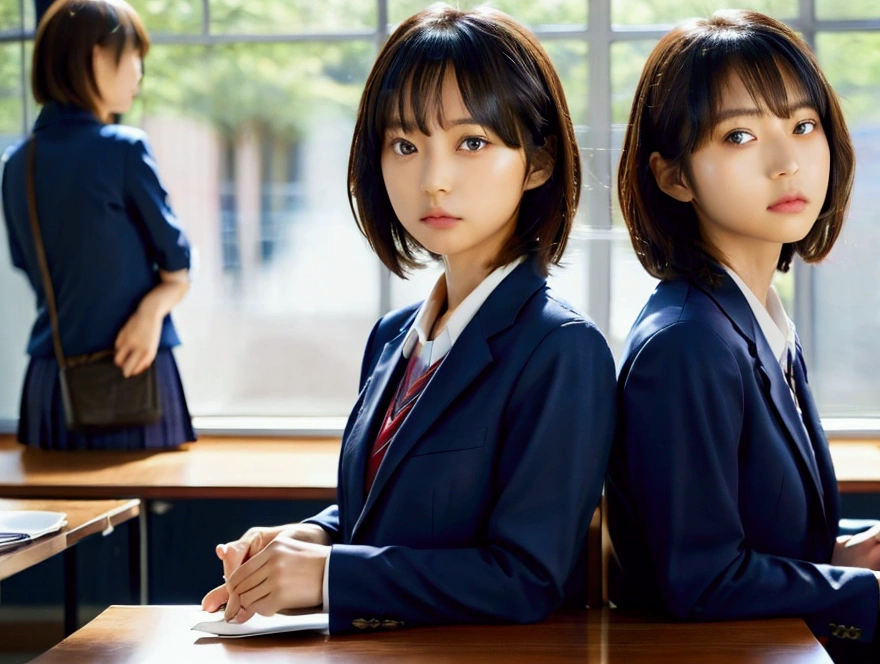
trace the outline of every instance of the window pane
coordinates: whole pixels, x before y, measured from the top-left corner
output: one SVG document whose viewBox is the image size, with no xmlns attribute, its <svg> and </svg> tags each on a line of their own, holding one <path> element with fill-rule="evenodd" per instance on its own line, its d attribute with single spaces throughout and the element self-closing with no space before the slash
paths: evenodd
<svg viewBox="0 0 880 664">
<path fill-rule="evenodd" d="M 198 33 L 202 31 L 202 0 L 128 0 L 143 20 L 150 34 L 157 33 Z"/>
<path fill-rule="evenodd" d="M 573 124 L 577 127 L 588 123 L 588 104 L 589 96 L 588 73 L 588 50 L 587 43 L 582 41 L 562 40 L 546 40 L 542 44 L 547 51 L 562 83 Z"/>
<path fill-rule="evenodd" d="M 200 250 L 200 266 L 189 294 L 174 315 L 185 344 L 177 354 L 192 412 L 197 415 L 338 415 L 348 413 L 355 398 L 363 344 L 378 311 L 378 266 L 352 220 L 346 192 L 346 166 L 356 107 L 373 54 L 371 45 L 350 44 L 248 44 L 205 47 L 159 45 L 149 55 L 142 99 L 134 117 L 147 129 L 176 210 L 192 242 Z"/>
<path fill-rule="evenodd" d="M 323 0 L 318 7 L 312 0 L 210 0 L 210 21 L 212 33 L 248 33 L 265 34 L 311 32 L 335 32 L 354 29 L 376 29 L 376 2 L 356 0 Z"/>
<path fill-rule="evenodd" d="M 816 287 L 814 307 L 815 349 L 811 381 L 823 415 L 877 415 L 880 399 L 880 303 L 880 265 L 875 254 L 880 243 L 880 209 L 876 206 L 880 193 L 880 108 L 877 103 L 880 93 L 880 36 L 876 33 L 848 33 L 844 34 L 819 34 L 817 41 L 817 52 L 830 82 L 840 95 L 856 150 L 856 173 L 855 188 L 849 215 L 842 235 L 829 258 L 815 271 Z"/>
<path fill-rule="evenodd" d="M 874 0 L 848 0 L 844 3 L 839 0 L 816 0 L 816 12 L 817 18 L 822 19 L 838 20 L 843 19 L 863 19 L 876 18 L 880 17 L 880 5 Z"/>
<path fill-rule="evenodd" d="M 618 227 L 623 227 L 623 221 L 619 207 L 617 187 L 617 174 L 622 144 L 636 87 L 646 60 L 657 41 L 630 41 L 613 43 L 611 47 L 611 105 L 612 125 L 611 142 L 612 176 L 610 185 L 612 190 L 612 223 Z M 614 303 L 612 298 L 612 308 Z"/>
<path fill-rule="evenodd" d="M 544 0 L 537 2 L 522 0 L 497 0 L 489 3 L 494 7 L 510 15 L 519 21 L 529 26 L 569 24 L 586 25 L 588 0 Z M 389 0 L 389 20 L 395 26 L 410 16 L 430 5 L 431 1 L 421 0 Z M 487 4 L 484 0 L 465 0 L 458 3 L 450 3 L 463 9 L 468 9 Z"/>
<path fill-rule="evenodd" d="M 623 232 L 619 238 L 612 241 L 611 282 L 611 328 L 608 337 L 609 344 L 616 358 L 621 357 L 624 342 L 633 323 L 658 282 L 645 271 L 634 252 L 628 236 Z"/>
<path fill-rule="evenodd" d="M 21 9 L 19 0 L 6 0 L 0 7 L 0 32 L 19 32 L 21 29 Z"/>
<path fill-rule="evenodd" d="M 10 138 L 16 138 L 23 133 L 24 123 L 24 113 L 23 102 L 26 92 L 22 87 L 22 49 L 20 43 L 0 44 L 0 141 Z"/>
<path fill-rule="evenodd" d="M 17 419 L 22 380 L 26 361 L 25 349 L 30 326 L 35 315 L 33 297 L 25 280 L 21 274 L 13 271 L 9 255 L 5 224 L 0 220 L 0 322 L 0 373 L 4 378 L 0 383 L 0 420 Z M 27 93 L 22 88 L 22 49 L 19 43 L 0 44 L 0 154 L 20 140 L 24 132 L 24 100 Z"/>
<path fill-rule="evenodd" d="M 729 9 L 738 8 L 749 9 L 762 12 L 778 18 L 790 18 L 798 15 L 798 0 L 665 0 L 661 3 L 654 0 L 612 0 L 612 23 L 623 25 L 644 25 L 674 23 L 690 17 L 705 17 L 722 8 Z"/>
</svg>

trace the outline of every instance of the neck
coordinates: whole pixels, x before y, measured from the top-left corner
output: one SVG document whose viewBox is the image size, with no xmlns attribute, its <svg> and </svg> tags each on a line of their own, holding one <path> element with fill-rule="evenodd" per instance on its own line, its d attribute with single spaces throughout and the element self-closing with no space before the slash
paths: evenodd
<svg viewBox="0 0 880 664">
<path fill-rule="evenodd" d="M 451 314 L 461 303 L 493 270 L 480 262 L 456 261 L 449 257 L 443 257 L 447 290 L 447 313 Z"/>
<path fill-rule="evenodd" d="M 774 256 L 761 257 L 754 255 L 750 255 L 739 257 L 728 256 L 726 263 L 745 283 L 766 309 L 767 305 L 767 298 L 778 261 L 778 253 Z"/>
</svg>

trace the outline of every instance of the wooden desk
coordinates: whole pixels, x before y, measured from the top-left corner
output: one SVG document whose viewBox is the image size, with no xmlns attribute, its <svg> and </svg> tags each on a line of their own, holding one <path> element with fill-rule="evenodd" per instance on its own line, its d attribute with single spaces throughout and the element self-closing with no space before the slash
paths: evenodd
<svg viewBox="0 0 880 664">
<path fill-rule="evenodd" d="M 112 606 L 83 628 L 35 660 L 33 664 L 117 664 L 155 662 L 294 664 L 298 662 L 445 662 L 594 662 L 598 664 L 662 664 L 666 662 L 704 664 L 797 662 L 801 664 L 831 663 L 830 659 L 802 621 L 798 619 L 702 624 L 652 623 L 622 612 L 608 609 L 557 615 L 538 625 L 423 628 L 331 637 L 315 634 L 287 634 L 227 640 L 214 638 L 190 630 L 197 607 L 163 606 Z"/>
<path fill-rule="evenodd" d="M 15 510 L 30 510 L 62 512 L 67 514 L 67 525 L 58 533 L 42 537 L 29 544 L 11 550 L 0 555 L 0 580 L 30 567 L 74 545 L 89 535 L 107 530 L 137 516 L 140 508 L 140 502 L 136 500 L 107 500 L 89 501 L 67 500 L 8 500 L 0 499 L 0 511 Z"/>
<path fill-rule="evenodd" d="M 65 634 L 71 634 L 77 627 L 77 617 L 76 556 L 72 547 L 84 538 L 116 526 L 138 516 L 140 511 L 140 501 L 136 499 L 83 501 L 79 500 L 0 500 L 0 511 L 11 510 L 30 510 L 62 512 L 67 514 L 67 524 L 59 533 L 46 535 L 28 544 L 18 547 L 0 555 L 0 580 L 40 563 L 63 551 L 65 583 L 64 612 Z"/>
<path fill-rule="evenodd" d="M 259 438 L 252 439 L 227 437 L 207 438 L 176 451 L 154 452 L 93 452 L 77 454 L 29 449 L 15 442 L 13 436 L 0 436 L 0 495 L 5 497 L 182 499 L 195 498 L 335 500 L 340 440 L 332 438 L 309 439 Z M 832 441 L 831 448 L 840 490 L 844 493 L 880 493 L 880 441 L 839 439 Z"/>
<path fill-rule="evenodd" d="M 872 440 L 836 440 L 831 444 L 830 449 L 840 490 L 844 493 L 880 493 L 880 443 Z"/>
<path fill-rule="evenodd" d="M 13 436 L 0 436 L 0 496 L 27 498 L 138 498 L 143 501 L 135 543 L 141 602 L 149 602 L 148 539 L 147 517 L 150 499 L 221 499 L 335 500 L 340 440 L 334 439 L 213 438 L 182 446 L 179 450 L 155 452 L 90 451 L 86 454 L 28 448 L 16 442 Z"/>
<path fill-rule="evenodd" d="M 155 452 L 90 451 L 86 454 L 32 449 L 19 444 L 10 436 L 0 437 L 0 496 L 6 497 L 183 499 L 196 498 L 321 500 L 334 501 L 336 496 L 337 470 L 340 443 L 338 439 L 319 439 L 307 440 L 216 438 L 182 446 L 179 450 Z"/>
</svg>

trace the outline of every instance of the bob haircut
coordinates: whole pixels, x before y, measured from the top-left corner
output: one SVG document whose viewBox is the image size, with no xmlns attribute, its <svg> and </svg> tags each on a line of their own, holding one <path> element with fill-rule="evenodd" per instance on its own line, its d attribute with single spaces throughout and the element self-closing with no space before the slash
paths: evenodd
<svg viewBox="0 0 880 664">
<path fill-rule="evenodd" d="M 55 0 L 41 20 L 35 36 L 31 80 L 33 93 L 37 103 L 44 105 L 52 101 L 66 105 L 73 105 L 97 113 L 96 100 L 100 98 L 93 67 L 93 50 L 96 45 L 112 51 L 118 64 L 126 48 L 133 47 L 139 51 L 141 58 L 145 57 L 151 45 L 144 24 L 133 8 L 124 0 Z"/>
<path fill-rule="evenodd" d="M 618 175 L 619 202 L 636 253 L 644 268 L 655 278 L 667 279 L 679 276 L 696 276 L 713 283 L 712 263 L 722 261 L 718 251 L 702 239 L 693 205 L 676 200 L 661 191 L 649 167 L 650 155 L 656 151 L 689 179 L 690 156 L 707 141 L 716 125 L 721 96 L 729 77 L 737 75 L 756 104 L 765 106 L 777 116 L 787 118 L 791 114 L 784 76 L 793 79 L 820 117 L 830 148 L 830 170 L 827 194 L 818 218 L 807 235 L 798 242 L 784 244 L 776 268 L 786 273 L 796 251 L 806 262 L 818 262 L 829 253 L 841 230 L 849 202 L 854 174 L 854 152 L 839 102 L 806 44 L 787 26 L 758 12 L 719 11 L 710 18 L 688 21 L 664 36 L 648 58 L 637 88 L 624 141 Z"/>
<path fill-rule="evenodd" d="M 442 124 L 441 92 L 447 72 L 455 75 L 464 104 L 478 124 L 493 131 L 508 147 L 524 149 L 529 170 L 537 164 L 553 168 L 547 183 L 523 193 L 515 232 L 490 267 L 502 266 L 525 254 L 536 254 L 540 269 L 546 274 L 550 264 L 558 264 L 564 251 L 579 201 L 581 175 L 576 140 L 562 86 L 545 50 L 530 32 L 502 12 L 486 8 L 462 11 L 437 3 L 400 23 L 379 54 L 362 94 L 350 153 L 348 173 L 349 201 L 360 229 L 382 262 L 397 276 L 404 277 L 408 270 L 421 266 L 417 255 L 424 250 L 405 230 L 391 207 L 381 168 L 381 154 L 389 125 L 413 121 L 425 135 L 433 119 Z"/>
</svg>

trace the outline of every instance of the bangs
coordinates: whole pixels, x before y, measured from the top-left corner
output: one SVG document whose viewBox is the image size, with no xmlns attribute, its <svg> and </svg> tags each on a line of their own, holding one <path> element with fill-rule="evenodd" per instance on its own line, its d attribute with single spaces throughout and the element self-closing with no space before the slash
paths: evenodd
<svg viewBox="0 0 880 664">
<path fill-rule="evenodd" d="M 131 6 L 122 0 L 107 0 L 104 10 L 108 31 L 105 37 L 99 41 L 100 46 L 112 48 L 118 62 L 125 48 L 133 48 L 137 50 L 142 59 L 146 56 L 150 47 L 149 37 L 143 22 Z"/>
<path fill-rule="evenodd" d="M 389 127 L 401 126 L 405 131 L 417 129 L 427 135 L 432 123 L 444 127 L 447 120 L 442 105 L 443 86 L 449 75 L 454 76 L 465 106 L 476 123 L 492 130 L 508 147 L 521 148 L 526 138 L 531 139 L 526 148 L 542 144 L 546 113 L 537 100 L 524 98 L 522 92 L 536 87 L 522 80 L 529 75 L 525 67 L 517 69 L 517 63 L 502 54 L 498 47 L 492 48 L 481 42 L 486 37 L 461 22 L 454 26 L 436 26 L 417 35 L 398 51 L 390 63 L 380 84 L 371 124 L 375 135 L 383 136 Z"/>
<path fill-rule="evenodd" d="M 690 135 L 684 138 L 686 152 L 693 152 L 708 139 L 719 121 L 721 102 L 726 85 L 734 76 L 740 79 L 753 101 L 760 107 L 765 107 L 777 117 L 789 118 L 795 105 L 805 102 L 816 109 L 826 125 L 829 101 L 825 88 L 821 85 L 822 77 L 813 63 L 786 41 L 769 39 L 767 35 L 721 33 L 712 35 L 703 49 L 693 49 L 701 55 L 693 57 L 692 65 L 689 107 L 692 111 Z M 797 96 L 789 99 L 789 93 Z"/>
</svg>

